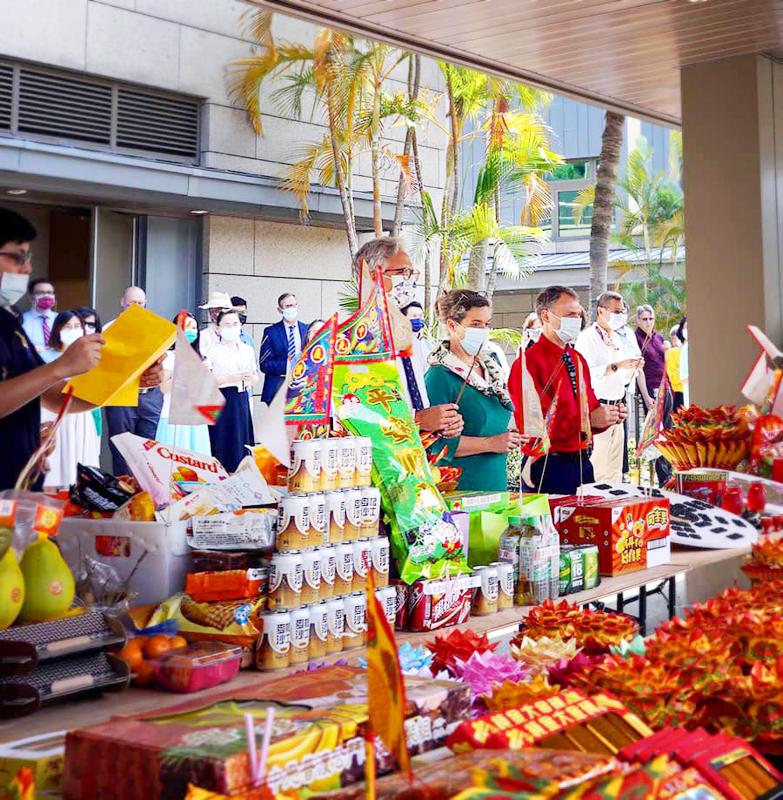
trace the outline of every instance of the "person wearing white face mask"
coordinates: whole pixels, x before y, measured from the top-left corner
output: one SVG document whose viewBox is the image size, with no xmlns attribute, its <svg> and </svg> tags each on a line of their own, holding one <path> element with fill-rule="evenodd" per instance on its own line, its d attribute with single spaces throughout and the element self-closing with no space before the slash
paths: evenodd
<svg viewBox="0 0 783 800">
<path fill-rule="evenodd" d="M 427 391 L 432 403 L 456 404 L 465 424 L 460 436 L 441 439 L 433 447 L 447 450 L 444 462 L 462 469 L 458 484 L 459 490 L 478 491 L 503 491 L 507 489 L 507 456 L 521 445 L 522 440 L 517 430 L 511 430 L 513 408 L 502 369 L 489 354 L 487 348 L 491 327 L 492 309 L 488 299 L 482 294 L 465 290 L 457 290 L 445 294 L 438 302 L 439 318 L 448 331 L 448 340 L 440 344 L 429 356 L 430 367 L 425 377 Z"/>
<path fill-rule="evenodd" d="M 86 372 L 98 363 L 104 340 L 99 334 L 80 338 L 61 357 L 46 365 L 24 331 L 20 315 L 14 307 L 27 291 L 32 259 L 31 244 L 38 233 L 29 221 L 14 211 L 0 208 L 0 441 L 3 445 L 3 457 L 0 461 L 0 490 L 13 488 L 19 474 L 41 443 L 41 407 L 57 412 L 62 403 L 62 389 L 66 378 Z M 80 412 L 92 407 L 82 401 L 72 400 L 69 411 Z M 160 381 L 160 369 L 143 376 L 144 381 Z M 39 489 L 43 482 L 39 479 L 34 482 L 34 488 Z"/>
<path fill-rule="evenodd" d="M 299 357 L 307 337 L 308 326 L 299 320 L 298 302 L 296 296 L 290 293 L 284 293 L 278 299 L 278 311 L 282 317 L 281 321 L 269 326 L 265 329 L 260 348 L 259 361 L 259 368 L 265 377 L 260 401 L 270 404 L 285 380 L 286 373 Z"/>
<path fill-rule="evenodd" d="M 418 275 L 400 240 L 393 237 L 381 237 L 366 242 L 355 255 L 352 265 L 353 275 L 362 288 L 362 300 L 366 299 L 373 284 L 374 276 L 380 268 L 392 330 L 401 387 L 412 409 L 415 420 L 423 432 L 434 433 L 447 439 L 458 437 L 463 428 L 463 420 L 454 403 L 433 403 L 428 395 L 424 377 L 427 364 L 423 342 L 414 335 L 410 322 L 400 309 L 410 305 L 412 293 L 416 290 Z"/>
<path fill-rule="evenodd" d="M 608 290 L 597 298 L 596 322 L 583 330 L 577 339 L 575 348 L 584 358 L 589 367 L 592 386 L 601 404 L 625 407 L 624 403 L 626 391 L 637 370 L 643 366 L 643 358 L 626 358 L 626 347 L 618 332 L 627 325 L 628 317 L 622 295 Z M 594 436 L 591 460 L 596 482 L 621 483 L 623 474 L 623 450 L 625 439 L 622 425 L 615 424 Z"/>
<path fill-rule="evenodd" d="M 242 326 L 237 311 L 222 311 L 217 317 L 216 323 L 220 340 L 209 351 L 210 367 L 227 402 L 216 423 L 208 428 L 212 452 L 229 472 L 233 472 L 247 453 L 245 445 L 254 445 L 253 426 L 246 394 L 247 389 L 256 384 L 259 379 L 255 364 L 254 349 L 241 341 Z"/>
<path fill-rule="evenodd" d="M 528 488 L 546 493 L 574 494 L 579 486 L 594 481 L 593 467 L 589 459 L 589 444 L 582 428 L 581 407 L 586 404 L 591 432 L 598 433 L 623 420 L 626 408 L 621 404 L 601 405 L 593 390 L 589 368 L 583 356 L 572 347 L 581 332 L 583 310 L 576 291 L 566 286 L 551 286 L 537 297 L 536 310 L 543 326 L 541 337 L 525 351 L 526 366 L 540 400 L 543 416 L 547 416 L 555 400 L 557 404 L 550 425 L 550 448 L 548 454 L 533 462 L 530 469 Z M 509 391 L 514 402 L 518 428 L 523 431 L 521 357 L 512 366 L 509 382 Z"/>
<path fill-rule="evenodd" d="M 70 414 L 63 419 L 57 431 L 55 448 L 47 459 L 49 468 L 44 480 L 44 489 L 53 490 L 67 487 L 76 482 L 76 468 L 79 463 L 89 466 L 98 467 L 100 463 L 100 432 L 97 427 L 94 413 L 90 411 Z M 48 364 L 61 356 L 76 342 L 85 336 L 84 325 L 79 315 L 74 311 L 65 311 L 58 314 L 53 321 L 48 348 L 40 354 Z M 55 421 L 56 414 L 45 409 L 41 412 L 41 422 L 46 423 Z"/>
</svg>

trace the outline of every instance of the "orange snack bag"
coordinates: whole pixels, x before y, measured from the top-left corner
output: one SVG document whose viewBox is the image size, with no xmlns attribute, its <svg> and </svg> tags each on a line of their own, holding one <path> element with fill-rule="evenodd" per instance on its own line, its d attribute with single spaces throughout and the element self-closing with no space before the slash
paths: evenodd
<svg viewBox="0 0 783 800">
<path fill-rule="evenodd" d="M 243 570 L 231 570 L 215 572 L 209 572 L 189 573 L 186 578 L 186 593 L 197 602 L 209 602 L 248 599 L 256 597 L 265 590 L 268 574 L 266 569 L 258 568 Z"/>
</svg>

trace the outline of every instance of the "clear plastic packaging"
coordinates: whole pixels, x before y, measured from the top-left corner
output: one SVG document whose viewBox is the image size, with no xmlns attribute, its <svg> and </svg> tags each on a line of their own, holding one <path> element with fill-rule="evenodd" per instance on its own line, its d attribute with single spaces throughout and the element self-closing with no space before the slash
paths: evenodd
<svg viewBox="0 0 783 800">
<path fill-rule="evenodd" d="M 540 603 L 547 599 L 556 599 L 559 595 L 560 549 L 559 535 L 552 522 L 551 516 L 544 515 L 535 517 L 519 518 L 512 518 L 510 528 L 500 539 L 498 557 L 499 561 L 512 563 L 514 569 L 515 605 L 531 605 Z"/>
<path fill-rule="evenodd" d="M 186 647 L 168 651 L 153 661 L 157 683 L 163 688 L 173 692 L 189 693 L 212 687 L 233 679 L 239 671 L 242 655 L 242 647 L 219 642 L 204 641 L 192 643 Z"/>
</svg>

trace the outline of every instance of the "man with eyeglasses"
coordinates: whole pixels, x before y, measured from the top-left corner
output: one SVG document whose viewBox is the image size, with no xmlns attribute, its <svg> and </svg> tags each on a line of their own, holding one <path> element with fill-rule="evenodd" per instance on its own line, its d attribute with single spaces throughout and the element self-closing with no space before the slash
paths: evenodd
<svg viewBox="0 0 783 800">
<path fill-rule="evenodd" d="M 31 270 L 30 243 L 37 237 L 36 229 L 27 219 L 14 211 L 0 208 L 0 441 L 3 445 L 3 457 L 0 461 L 0 490 L 13 488 L 20 473 L 40 445 L 41 437 L 41 406 L 57 413 L 63 401 L 62 389 L 67 378 L 87 372 L 99 362 L 104 338 L 97 333 L 80 337 L 55 361 L 45 365 L 22 326 L 21 316 L 13 307 L 25 294 Z M 159 385 L 162 375 L 161 365 L 154 365 L 142 375 L 141 386 Z M 89 410 L 94 406 L 79 400 L 72 400 L 69 411 L 73 413 Z M 40 488 L 42 475 L 33 487 Z"/>
<path fill-rule="evenodd" d="M 38 352 L 44 351 L 48 345 L 52 326 L 57 315 L 55 290 L 48 278 L 42 277 L 31 280 L 28 286 L 28 296 L 32 307 L 22 315 L 22 324 L 30 340 Z"/>
<path fill-rule="evenodd" d="M 446 438 L 456 438 L 461 434 L 464 424 L 456 404 L 430 405 L 424 381 L 424 375 L 427 366 L 421 340 L 414 337 L 410 322 L 400 309 L 414 300 L 419 272 L 413 269 L 410 258 L 403 248 L 400 240 L 390 237 L 380 237 L 365 243 L 356 254 L 352 266 L 354 276 L 357 280 L 362 274 L 362 286 L 372 286 L 372 272 L 381 266 L 388 306 L 402 387 L 405 391 L 417 422 L 422 431 L 436 433 Z"/>
</svg>

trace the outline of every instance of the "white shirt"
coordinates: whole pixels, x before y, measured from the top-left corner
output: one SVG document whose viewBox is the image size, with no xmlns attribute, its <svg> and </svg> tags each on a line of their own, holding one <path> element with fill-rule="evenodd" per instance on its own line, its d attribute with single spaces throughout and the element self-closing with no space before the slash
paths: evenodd
<svg viewBox="0 0 783 800">
<path fill-rule="evenodd" d="M 611 401 L 620 400 L 624 397 L 627 383 L 632 371 L 620 369 L 606 373 L 609 366 L 626 358 L 624 343 L 614 332 L 608 333 L 595 322 L 580 333 L 576 341 L 575 348 L 583 356 L 589 367 L 592 387 L 598 399 Z"/>
<path fill-rule="evenodd" d="M 35 309 L 31 309 L 23 313 L 22 318 L 22 325 L 25 332 L 36 350 L 40 352 L 47 346 L 44 340 L 42 316 L 47 318 L 50 332 L 57 314 L 56 311 L 50 309 L 42 312 Z"/>
<path fill-rule="evenodd" d="M 209 350 L 216 344 L 220 342 L 220 337 L 217 331 L 217 327 L 215 323 L 210 322 L 207 327 L 201 330 L 199 334 L 199 350 L 202 356 L 205 356 L 209 354 Z"/>
<path fill-rule="evenodd" d="M 209 351 L 212 372 L 218 380 L 224 375 L 241 372 L 256 373 L 255 354 L 252 347 L 241 342 L 233 343 L 225 343 L 218 341 Z M 235 387 L 241 391 L 247 390 L 247 385 L 239 383 L 222 384 L 221 388 Z"/>
<path fill-rule="evenodd" d="M 619 338 L 623 346 L 624 354 L 623 358 L 641 358 L 641 353 L 635 333 L 630 327 L 626 325 L 620 330 L 615 332 Z"/>
</svg>

